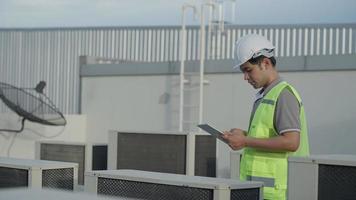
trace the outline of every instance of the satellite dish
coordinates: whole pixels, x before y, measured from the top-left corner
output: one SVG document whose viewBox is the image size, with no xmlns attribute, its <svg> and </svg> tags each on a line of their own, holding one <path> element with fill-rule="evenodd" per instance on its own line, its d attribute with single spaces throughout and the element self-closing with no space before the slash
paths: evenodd
<svg viewBox="0 0 356 200">
<path fill-rule="evenodd" d="M 10 85 L 6 83 L 0 82 L 0 97 L 3 102 L 13 111 L 23 118 L 22 123 L 21 129 L 17 130 L 0 129 L 0 131 L 17 132 L 21 132 L 24 128 L 24 124 L 25 120 L 27 120 L 38 123 L 46 125 L 57 126 L 62 126 L 66 125 L 66 121 L 63 115 L 54 105 L 50 100 L 43 92 L 46 85 L 46 81 L 40 81 L 35 88 L 18 88 L 14 86 Z"/>
</svg>

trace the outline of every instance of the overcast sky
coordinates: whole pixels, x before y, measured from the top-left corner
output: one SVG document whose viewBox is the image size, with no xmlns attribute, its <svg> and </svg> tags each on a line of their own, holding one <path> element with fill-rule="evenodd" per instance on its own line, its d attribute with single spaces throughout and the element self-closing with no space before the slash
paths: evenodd
<svg viewBox="0 0 356 200">
<path fill-rule="evenodd" d="M 203 0 L 0 0 L 0 27 L 4 28 L 9 27 L 72 27 L 95 26 L 118 26 L 181 25 L 182 6 L 185 2 L 200 5 Z M 236 0 L 236 16 L 235 23 L 240 24 L 309 24 L 322 23 L 326 24 L 335 23 L 356 23 L 356 0 Z M 225 8 L 226 18 L 230 17 L 231 0 L 225 2 Z M 186 16 L 189 24 L 199 24 L 199 20 L 194 22 L 189 11 Z"/>
</svg>

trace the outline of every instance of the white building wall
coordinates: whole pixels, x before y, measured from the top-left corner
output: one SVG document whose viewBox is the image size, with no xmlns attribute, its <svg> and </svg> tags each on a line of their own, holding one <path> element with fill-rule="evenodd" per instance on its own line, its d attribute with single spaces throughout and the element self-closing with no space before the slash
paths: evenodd
<svg viewBox="0 0 356 200">
<path fill-rule="evenodd" d="M 67 125 L 63 127 L 63 126 L 55 127 L 57 126 L 46 126 L 36 123 L 25 121 L 25 127 L 23 131 L 19 133 L 6 132 L 2 131 L 0 133 L 0 156 L 3 157 L 24 158 L 29 159 L 35 159 L 35 141 L 40 140 L 50 140 L 70 142 L 86 142 L 86 116 L 82 115 L 66 115 Z M 18 120 L 18 116 L 14 114 L 0 114 L 0 122 L 1 128 L 13 129 L 17 129 L 20 127 L 21 121 Z"/>
</svg>

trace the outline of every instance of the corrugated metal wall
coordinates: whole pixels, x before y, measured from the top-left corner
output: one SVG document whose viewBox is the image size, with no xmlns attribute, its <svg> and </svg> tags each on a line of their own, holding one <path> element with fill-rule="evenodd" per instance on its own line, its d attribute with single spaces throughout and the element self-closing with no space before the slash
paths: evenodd
<svg viewBox="0 0 356 200">
<path fill-rule="evenodd" d="M 47 81 L 46 93 L 63 113 L 70 114 L 78 113 L 79 107 L 79 55 L 96 56 L 124 60 L 144 62 L 156 62 L 179 61 L 180 53 L 180 26 L 174 27 L 116 27 L 94 28 L 66 28 L 34 29 L 0 29 L 0 72 L 1 82 L 9 83 L 19 87 L 33 87 L 41 80 Z M 233 59 L 233 43 L 240 37 L 248 33 L 258 33 L 267 36 L 277 47 L 277 55 L 282 57 L 291 56 L 356 54 L 356 24 L 343 24 L 338 25 L 258 26 L 227 26 L 222 34 L 212 33 L 207 36 L 207 45 L 206 58 L 211 59 Z M 200 59 L 199 38 L 199 27 L 187 27 L 187 60 L 196 60 Z"/>
</svg>

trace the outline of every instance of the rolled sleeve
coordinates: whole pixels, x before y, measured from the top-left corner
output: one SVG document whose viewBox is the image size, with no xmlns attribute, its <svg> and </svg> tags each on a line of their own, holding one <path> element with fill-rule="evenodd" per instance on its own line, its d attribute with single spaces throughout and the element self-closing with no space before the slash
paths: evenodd
<svg viewBox="0 0 356 200">
<path fill-rule="evenodd" d="M 296 132 L 300 132 L 301 128 L 300 121 L 300 105 L 297 99 L 293 94 L 292 92 L 287 89 L 284 89 L 281 93 L 277 101 L 275 112 L 274 122 L 275 128 L 278 134 L 283 134 L 283 133 L 292 131 Z"/>
</svg>

